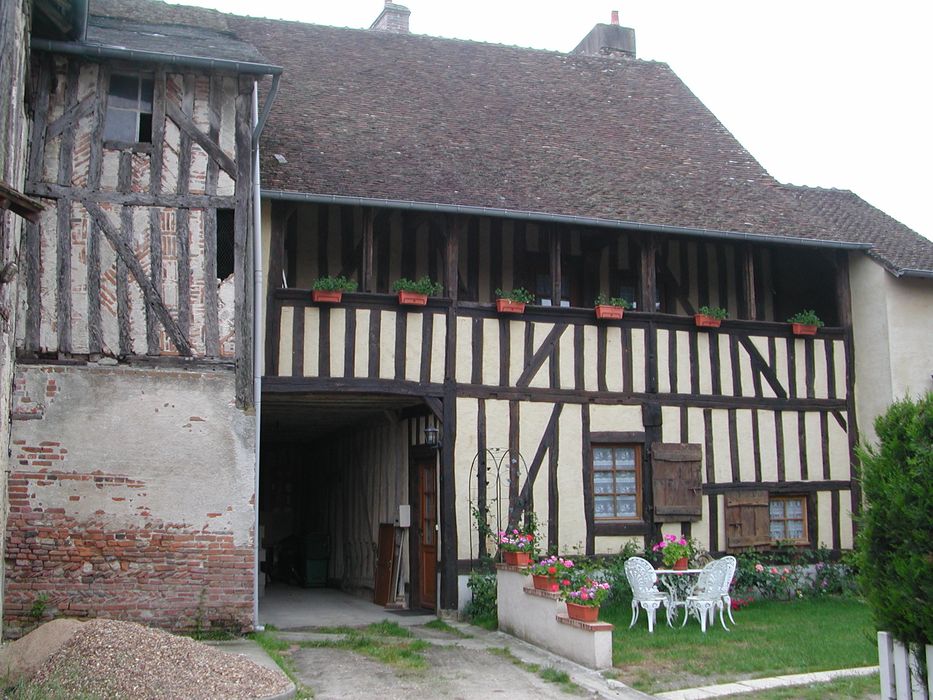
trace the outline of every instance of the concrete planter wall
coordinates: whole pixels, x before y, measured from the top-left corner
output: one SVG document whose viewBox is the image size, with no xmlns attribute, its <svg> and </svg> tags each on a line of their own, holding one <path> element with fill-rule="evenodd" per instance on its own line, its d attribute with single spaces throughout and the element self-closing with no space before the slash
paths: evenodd
<svg viewBox="0 0 933 700">
<path fill-rule="evenodd" d="M 497 600 L 499 629 L 530 643 L 553 652 L 587 667 L 599 670 L 612 667 L 612 624 L 600 622 L 588 623 L 570 619 L 567 615 L 565 604 L 561 601 L 558 593 L 534 589 L 531 576 L 522 568 L 501 564 L 497 568 Z"/>
</svg>

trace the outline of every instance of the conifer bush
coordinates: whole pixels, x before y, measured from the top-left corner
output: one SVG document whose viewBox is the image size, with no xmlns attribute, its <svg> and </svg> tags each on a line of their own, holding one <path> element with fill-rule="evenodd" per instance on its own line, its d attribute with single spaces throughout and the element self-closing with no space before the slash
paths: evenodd
<svg viewBox="0 0 933 700">
<path fill-rule="evenodd" d="M 860 565 L 860 584 L 879 630 L 886 630 L 907 645 L 930 644 L 933 637 L 933 482 L 933 391 L 915 401 L 908 399 L 896 402 L 874 422 L 879 443 L 876 447 L 860 448 L 861 480 L 865 501 L 858 541 Z"/>
</svg>

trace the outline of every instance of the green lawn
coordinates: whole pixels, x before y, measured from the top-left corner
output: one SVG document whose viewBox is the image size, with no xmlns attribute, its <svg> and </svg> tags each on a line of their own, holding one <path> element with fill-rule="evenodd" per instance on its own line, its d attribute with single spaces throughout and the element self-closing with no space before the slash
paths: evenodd
<svg viewBox="0 0 933 700">
<path fill-rule="evenodd" d="M 629 629 L 630 610 L 628 606 L 604 606 L 599 619 L 616 624 L 613 639 L 613 660 L 619 680 L 643 691 L 654 692 L 727 682 L 733 680 L 873 665 L 877 665 L 877 646 L 868 608 L 859 600 L 828 598 L 785 602 L 761 601 L 735 612 L 736 625 L 727 633 L 718 623 L 703 635 L 696 620 L 691 619 L 685 627 L 668 628 L 661 612 L 654 634 L 649 634 L 643 612 L 635 628 Z"/>
</svg>

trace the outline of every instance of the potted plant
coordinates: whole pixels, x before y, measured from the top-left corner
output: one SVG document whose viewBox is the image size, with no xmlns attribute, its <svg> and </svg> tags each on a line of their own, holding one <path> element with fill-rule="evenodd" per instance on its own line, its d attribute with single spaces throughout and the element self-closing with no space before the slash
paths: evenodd
<svg viewBox="0 0 933 700">
<path fill-rule="evenodd" d="M 344 276 L 326 276 L 318 279 L 312 284 L 312 301 L 318 303 L 338 303 L 341 301 L 343 292 L 351 292 L 357 290 L 357 282 Z"/>
<path fill-rule="evenodd" d="M 443 286 L 439 283 L 435 283 L 426 275 L 415 281 L 405 278 L 401 278 L 394 283 L 393 290 L 398 293 L 399 304 L 416 305 L 426 305 L 428 296 L 440 294 Z"/>
<path fill-rule="evenodd" d="M 697 327 L 707 327 L 716 328 L 720 327 L 722 321 L 728 317 L 728 312 L 723 308 L 717 307 L 703 306 L 699 308 L 699 313 L 695 314 L 695 323 Z"/>
<path fill-rule="evenodd" d="M 609 297 L 600 293 L 596 298 L 595 303 L 595 314 L 597 319 L 622 319 L 624 310 L 631 307 L 630 303 L 623 298 L 619 297 Z"/>
<path fill-rule="evenodd" d="M 693 555 L 693 550 L 689 541 L 685 538 L 672 534 L 668 534 L 663 537 L 661 541 L 656 544 L 652 547 L 652 552 L 660 552 L 664 566 L 670 569 L 679 570 L 684 570 L 688 568 L 689 564 L 689 558 Z"/>
<path fill-rule="evenodd" d="M 497 311 L 501 313 L 513 313 L 520 314 L 524 312 L 526 304 L 530 304 L 534 302 L 534 295 L 525 289 L 520 287 L 507 292 L 500 289 L 495 290 L 497 298 Z"/>
<path fill-rule="evenodd" d="M 532 532 L 528 532 L 514 527 L 511 531 L 499 531 L 498 536 L 499 548 L 503 555 L 503 559 L 506 564 L 517 566 L 528 566 L 531 561 L 531 556 L 534 550 L 534 536 Z"/>
<path fill-rule="evenodd" d="M 559 590 L 559 581 L 567 578 L 573 570 L 573 561 L 552 555 L 531 566 L 530 571 L 535 589 L 555 592 Z"/>
<path fill-rule="evenodd" d="M 795 314 L 788 319 L 788 322 L 792 324 L 792 331 L 794 335 L 805 336 L 811 336 L 816 334 L 818 328 L 825 325 L 813 310 L 803 310 Z"/>
<path fill-rule="evenodd" d="M 561 589 L 562 598 L 566 604 L 568 618 L 586 622 L 597 622 L 599 609 L 609 592 L 610 584 L 606 582 L 588 578 L 580 582 L 574 583 Z"/>
</svg>

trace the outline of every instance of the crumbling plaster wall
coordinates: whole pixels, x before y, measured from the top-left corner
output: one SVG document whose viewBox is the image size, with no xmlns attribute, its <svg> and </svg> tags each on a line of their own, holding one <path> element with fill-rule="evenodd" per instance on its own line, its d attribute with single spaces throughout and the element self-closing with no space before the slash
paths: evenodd
<svg viewBox="0 0 933 700">
<path fill-rule="evenodd" d="M 40 593 L 48 596 L 48 614 L 129 619 L 178 630 L 200 625 L 245 629 L 252 622 L 254 419 L 234 406 L 234 372 L 228 368 L 200 372 L 90 365 L 84 366 L 20 365 L 16 372 L 13 401 L 12 462 L 6 566 L 7 636 L 17 636 L 31 620 L 28 613 Z"/>
</svg>

